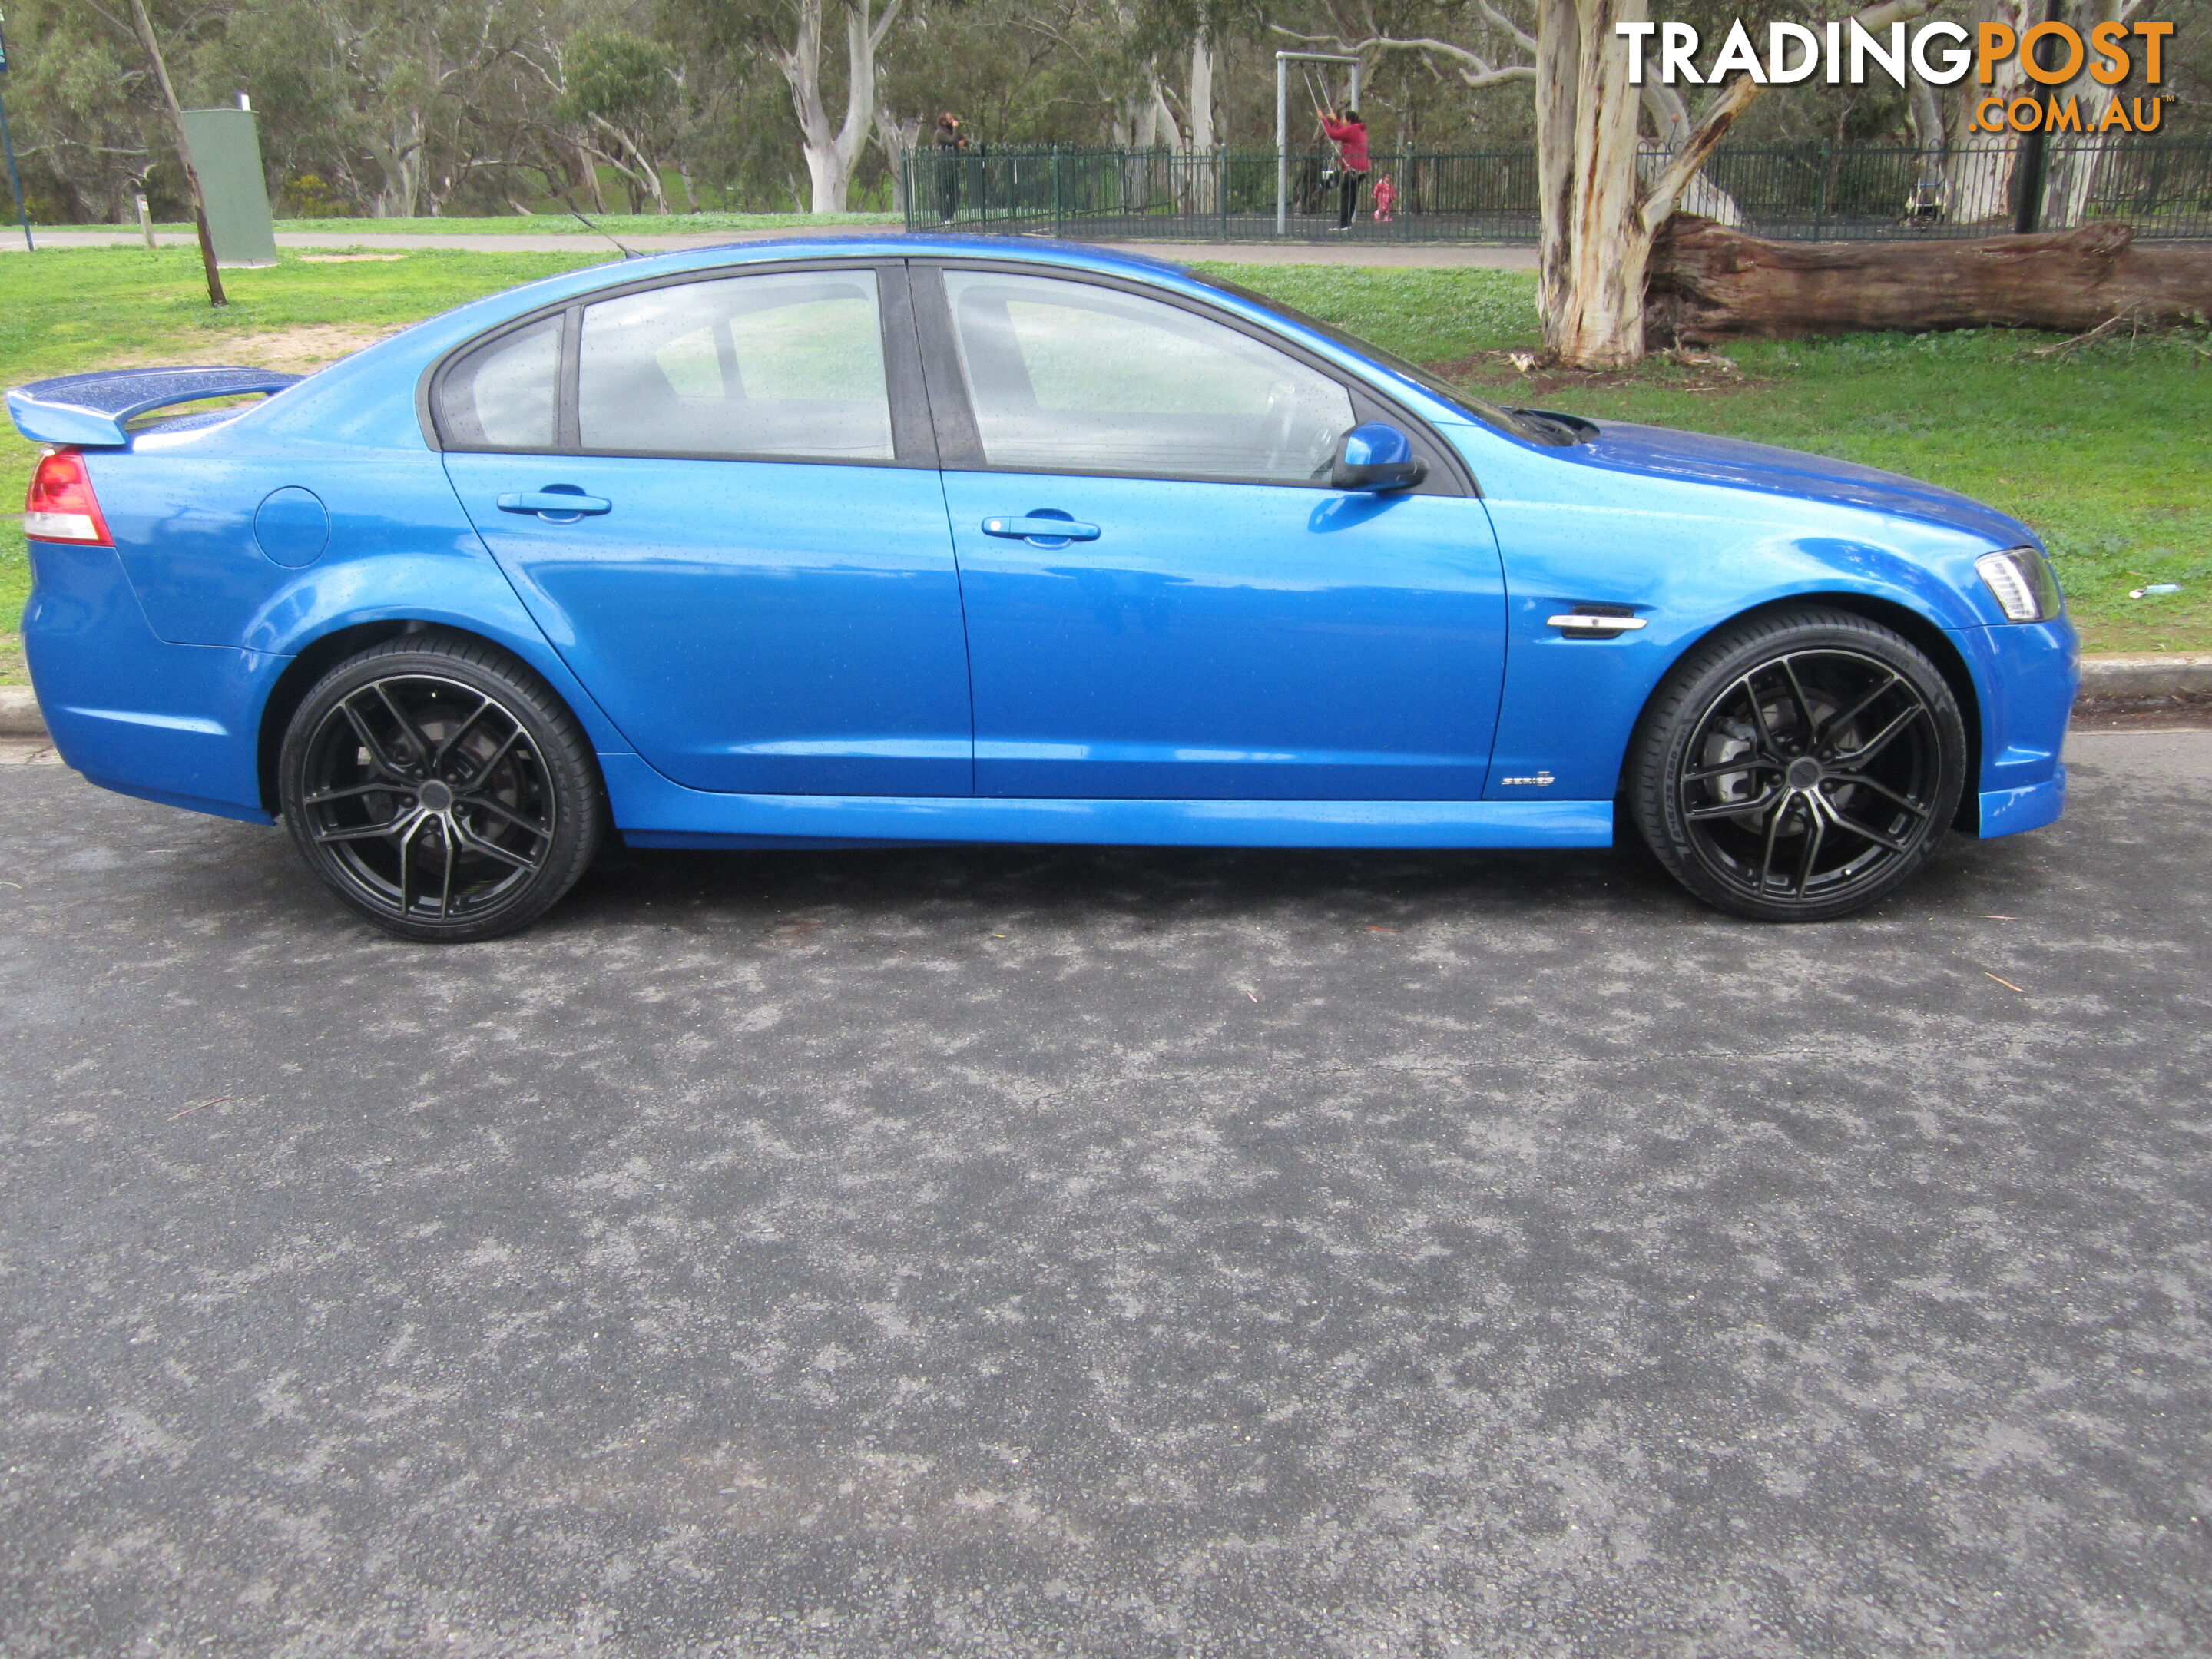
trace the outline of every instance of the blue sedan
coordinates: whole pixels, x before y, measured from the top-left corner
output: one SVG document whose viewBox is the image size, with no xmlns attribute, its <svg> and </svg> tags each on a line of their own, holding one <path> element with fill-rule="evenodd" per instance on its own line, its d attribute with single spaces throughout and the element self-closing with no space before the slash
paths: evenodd
<svg viewBox="0 0 2212 1659">
<path fill-rule="evenodd" d="M 652 258 L 553 278 L 458 309 L 301 380 L 244 369 L 157 369 L 67 376 L 9 392 L 15 425 L 45 444 L 25 518 L 35 579 L 23 626 L 33 682 L 61 756 L 94 781 L 133 796 L 288 829 L 308 865 L 354 912 L 410 939 L 473 940 L 520 928 L 559 901 L 603 846 L 755 848 L 963 842 L 1395 848 L 1605 848 L 1630 823 L 1689 890 L 1738 915 L 1792 921 L 1851 913 L 1905 882 L 1950 832 L 1992 838 L 2055 819 L 2077 647 L 2045 553 L 2021 522 L 1952 493 L 1866 468 L 1744 442 L 1494 405 L 1279 303 L 1187 269 L 1076 246 L 953 238 L 762 243 Z"/>
</svg>

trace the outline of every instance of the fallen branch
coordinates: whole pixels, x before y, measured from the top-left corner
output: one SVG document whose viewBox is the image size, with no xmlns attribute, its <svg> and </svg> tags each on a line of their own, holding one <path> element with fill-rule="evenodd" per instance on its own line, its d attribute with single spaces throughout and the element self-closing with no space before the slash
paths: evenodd
<svg viewBox="0 0 2212 1659">
<path fill-rule="evenodd" d="M 2131 334 L 2141 333 L 2141 321 L 2127 316 L 2116 315 L 2086 332 L 2056 343 L 2030 349 L 2024 356 L 2039 357 L 2050 357 L 2064 356 L 2112 336 L 2123 326 L 2128 326 Z"/>
<path fill-rule="evenodd" d="M 2212 313 L 2212 247 L 2137 245 L 2125 224 L 2096 223 L 2063 233 L 1961 240 L 1788 244 L 1764 240 L 1693 216 L 1677 215 L 1664 226 L 1654 246 L 1646 277 L 1646 340 L 1652 348 L 1723 340 L 1878 331 L 1922 331 L 1989 326 L 2026 327 L 2081 335 L 2125 319 L 2144 328 L 2199 323 Z"/>
</svg>

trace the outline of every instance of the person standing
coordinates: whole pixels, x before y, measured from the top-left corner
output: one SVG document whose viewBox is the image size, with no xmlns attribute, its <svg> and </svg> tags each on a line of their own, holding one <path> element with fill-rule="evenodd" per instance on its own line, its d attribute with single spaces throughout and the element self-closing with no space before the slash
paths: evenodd
<svg viewBox="0 0 2212 1659">
<path fill-rule="evenodd" d="M 960 155 L 969 145 L 957 117 L 949 111 L 941 114 L 934 132 L 938 173 L 938 193 L 941 224 L 951 225 L 957 216 L 960 190 Z"/>
<path fill-rule="evenodd" d="M 1376 222 L 1388 222 L 1393 221 L 1396 189 L 1391 178 L 1386 172 L 1375 176 L 1373 186 L 1374 218 Z"/>
<path fill-rule="evenodd" d="M 1333 112 L 1322 112 L 1322 122 L 1327 135 L 1338 148 L 1340 198 L 1339 230 L 1348 230 L 1358 206 L 1359 193 L 1370 167 L 1367 131 L 1357 110 L 1345 110 L 1340 118 Z"/>
</svg>

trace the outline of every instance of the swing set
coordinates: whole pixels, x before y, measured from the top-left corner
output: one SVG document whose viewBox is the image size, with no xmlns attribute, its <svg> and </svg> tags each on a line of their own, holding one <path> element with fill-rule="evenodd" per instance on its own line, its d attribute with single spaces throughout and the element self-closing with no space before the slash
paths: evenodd
<svg viewBox="0 0 2212 1659">
<path fill-rule="evenodd" d="M 1288 93 L 1291 64 L 1297 63 L 1318 126 L 1323 108 L 1358 108 L 1359 97 L 1359 59 L 1348 55 L 1299 52 L 1278 52 L 1275 55 L 1276 86 L 1276 148 L 1275 234 L 1288 234 L 1289 173 Z M 1348 93 L 1343 105 L 1326 104 L 1311 64 L 1348 65 Z M 1335 168 L 1332 166 L 1323 177 L 1333 184 Z M 1325 83 L 1328 70 L 1319 71 Z"/>
</svg>

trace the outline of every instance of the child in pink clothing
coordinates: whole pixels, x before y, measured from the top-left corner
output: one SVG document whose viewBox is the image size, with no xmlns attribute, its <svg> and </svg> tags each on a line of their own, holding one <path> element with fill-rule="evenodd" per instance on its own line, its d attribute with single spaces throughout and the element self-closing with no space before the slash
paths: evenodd
<svg viewBox="0 0 2212 1659">
<path fill-rule="evenodd" d="M 1394 217 L 1393 210 L 1396 192 L 1391 178 L 1387 173 L 1376 175 L 1373 186 L 1375 206 L 1373 216 L 1377 222 L 1389 222 Z"/>
</svg>

